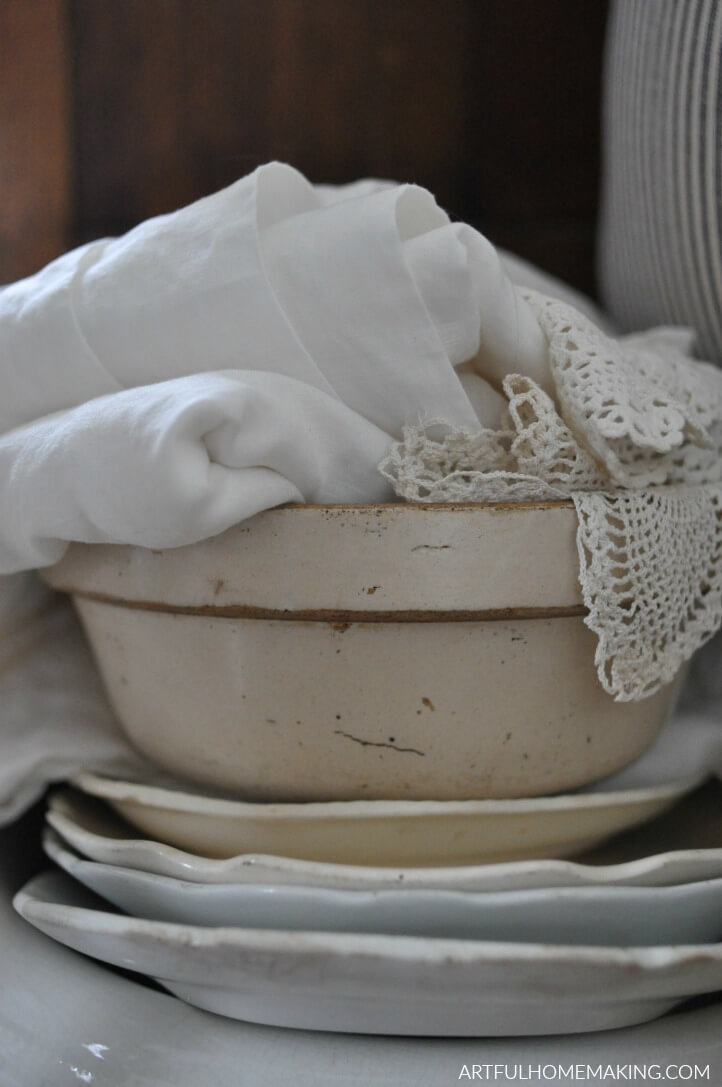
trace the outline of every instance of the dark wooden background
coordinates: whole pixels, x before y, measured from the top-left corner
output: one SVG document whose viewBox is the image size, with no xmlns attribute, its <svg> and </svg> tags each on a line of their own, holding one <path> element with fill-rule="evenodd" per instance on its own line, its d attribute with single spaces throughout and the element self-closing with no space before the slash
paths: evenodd
<svg viewBox="0 0 722 1087">
<path fill-rule="evenodd" d="M 430 188 L 448 211 L 480 228 L 492 239 L 592 292 L 599 167 L 600 74 L 607 0 L 361 0 L 0 0 L 0 283 L 25 275 L 75 242 L 126 229 L 147 216 L 169 210 L 224 185 L 271 158 L 289 161 L 315 181 L 345 181 L 366 175 L 414 181 Z"/>
</svg>

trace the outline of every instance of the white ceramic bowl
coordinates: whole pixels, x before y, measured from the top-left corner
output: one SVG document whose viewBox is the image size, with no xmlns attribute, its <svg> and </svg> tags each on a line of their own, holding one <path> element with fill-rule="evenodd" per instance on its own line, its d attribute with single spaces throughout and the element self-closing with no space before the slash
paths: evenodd
<svg viewBox="0 0 722 1087">
<path fill-rule="evenodd" d="M 286 507 L 265 512 L 212 540 L 165 552 L 118 546 L 73 546 L 47 577 L 52 585 L 73 593 L 114 708 L 133 743 L 156 764 L 189 780 L 242 792 L 247 799 L 320 800 L 359 798 L 458 799 L 542 795 L 574 788 L 612 773 L 644 751 L 661 728 L 673 699 L 675 683 L 641 703 L 616 703 L 599 685 L 594 664 L 595 637 L 585 625 L 578 576 L 575 509 L 570 502 L 511 505 Z"/>
</svg>

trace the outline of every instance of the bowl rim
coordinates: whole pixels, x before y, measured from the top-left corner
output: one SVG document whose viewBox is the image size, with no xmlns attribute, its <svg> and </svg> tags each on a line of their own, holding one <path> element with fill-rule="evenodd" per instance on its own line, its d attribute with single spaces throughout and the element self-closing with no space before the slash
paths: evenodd
<svg viewBox="0 0 722 1087">
<path fill-rule="evenodd" d="M 455 502 L 421 502 L 399 501 L 360 503 L 349 502 L 327 503 L 286 503 L 260 511 L 253 516 L 278 511 L 305 510 L 344 510 L 363 511 L 368 510 L 403 509 L 450 512 L 469 512 L 485 510 L 495 510 L 505 512 L 527 512 L 534 510 L 560 508 L 568 509 L 575 508 L 573 500 L 569 499 L 538 499 L 527 501 L 503 501 L 487 502 L 481 501 Z"/>
<path fill-rule="evenodd" d="M 560 533 L 570 541 L 570 561 L 578 562 L 573 536 L 577 520 L 574 503 L 567 498 L 531 502 L 411 503 L 289 503 L 259 511 L 216 535 L 179 547 L 151 548 L 134 545 L 72 543 L 58 563 L 41 571 L 41 577 L 54 588 L 71 594 L 79 601 L 149 612 L 243 620 L 268 620 L 330 623 L 344 628 L 352 623 L 435 622 L 577 618 L 588 614 L 577 583 L 560 585 L 558 598 L 548 589 L 543 600 L 536 600 L 528 585 L 511 602 L 492 592 L 472 601 L 455 593 L 449 602 L 437 595 L 416 603 L 403 576 L 373 568 L 387 561 L 376 546 L 370 550 L 368 577 L 385 577 L 390 596 L 380 596 L 368 601 L 358 592 L 321 592 L 320 599 L 281 579 L 280 596 L 264 589 L 228 591 L 220 597 L 198 581 L 204 577 L 209 583 L 227 585 L 227 577 L 214 576 L 218 545 L 235 533 L 248 534 L 254 524 L 278 537 L 299 531 L 305 539 L 292 545 L 308 548 L 307 534 L 326 533 L 323 554 L 345 546 L 346 538 L 379 527 L 393 529 L 395 545 L 412 534 L 419 537 L 414 551 L 443 551 L 436 540 L 425 541 L 426 532 L 458 532 L 462 541 L 510 532 L 525 539 L 538 536 L 534 524 L 556 537 Z M 172 570 L 185 563 L 191 548 L 195 548 L 192 586 L 176 599 L 141 584 L 145 567 L 164 583 L 160 570 Z M 436 575 L 438 559 L 433 553 L 415 573 L 422 578 L 427 570 Z M 106 566 L 127 569 L 130 579 L 109 578 L 102 572 Z M 287 567 L 283 549 L 272 562 Z"/>
</svg>

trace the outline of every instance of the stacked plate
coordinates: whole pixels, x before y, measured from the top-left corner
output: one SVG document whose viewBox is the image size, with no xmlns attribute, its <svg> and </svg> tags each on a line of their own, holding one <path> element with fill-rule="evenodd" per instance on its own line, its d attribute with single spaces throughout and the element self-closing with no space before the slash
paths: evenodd
<svg viewBox="0 0 722 1087">
<path fill-rule="evenodd" d="M 696 790 L 692 779 L 609 791 L 600 786 L 574 794 L 530 800 L 440 802 L 368 801 L 296 804 L 248 804 L 162 786 L 142 785 L 85 774 L 52 796 L 47 814 L 45 851 L 67 876 L 54 871 L 34 879 L 16 897 L 16 907 L 27 920 L 57 940 L 96 958 L 146 974 L 189 1003 L 221 1014 L 258 1023 L 322 1030 L 435 1036 L 528 1035 L 600 1030 L 649 1021 L 689 997 L 722 989 L 722 842 L 718 785 Z M 547 858 L 573 854 L 650 818 L 645 828 L 630 831 L 580 861 Z M 666 816 L 662 813 L 688 792 L 692 795 Z"/>
<path fill-rule="evenodd" d="M 294 506 L 267 511 L 215 538 L 164 552 L 128 547 L 74 545 L 46 576 L 55 587 L 72 593 L 118 720 L 139 752 L 170 777 L 141 785 L 83 773 L 51 800 L 45 846 L 61 870 L 32 881 L 15 899 L 22 916 L 52 937 L 101 960 L 141 972 L 200 1008 L 253 1022 L 320 1030 L 430 1036 L 531 1035 L 599 1030 L 649 1021 L 688 997 L 722 988 L 722 838 L 691 852 L 657 822 L 654 841 L 601 867 L 565 861 L 666 812 L 720 762 L 718 730 L 698 744 L 689 728 L 662 732 L 683 676 L 641 702 L 614 701 L 600 684 L 578 576 L 577 514 L 571 501 L 485 505 Z"/>
</svg>

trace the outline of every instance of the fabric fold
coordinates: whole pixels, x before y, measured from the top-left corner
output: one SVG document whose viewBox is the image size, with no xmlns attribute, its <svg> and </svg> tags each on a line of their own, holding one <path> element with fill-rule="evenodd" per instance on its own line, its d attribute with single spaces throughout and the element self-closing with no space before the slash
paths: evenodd
<svg viewBox="0 0 722 1087">
<path fill-rule="evenodd" d="M 85 270 L 93 264 L 103 250 L 104 243 L 94 243 L 66 254 L 51 263 L 35 275 L 0 289 L 0 433 L 47 414 L 117 390 L 123 387 L 101 363 L 78 327 L 73 308 L 72 295 Z"/>
<path fill-rule="evenodd" d="M 272 162 L 225 189 L 173 213 L 149 220 L 107 245 L 101 257 L 82 278 L 75 295 L 77 321 L 90 345 L 122 387 L 150 384 L 203 371 L 271 369 L 334 395 L 332 389 L 291 328 L 266 277 L 259 246 L 259 231 L 277 220 L 318 205 L 312 189 L 301 175 L 290 168 Z"/>
<path fill-rule="evenodd" d="M 161 548 L 185 545 L 216 534 L 263 509 L 287 502 L 385 501 L 392 493 L 376 468 L 389 443 L 388 435 L 334 398 L 302 382 L 274 373 L 230 371 L 216 374 L 202 374 L 114 394 L 18 428 L 0 438 L 0 574 L 58 562 L 70 540 L 92 543 L 122 543 Z"/>
<path fill-rule="evenodd" d="M 446 216 L 425 191 L 412 186 L 399 186 L 282 220 L 262 233 L 260 241 L 269 280 L 293 328 L 341 400 L 392 434 L 399 434 L 405 418 L 423 416 L 430 407 L 458 425 L 474 425 L 476 418 L 420 291 L 407 265 L 403 243 L 449 223 Z M 473 320 L 477 302 L 469 298 Z"/>
</svg>

